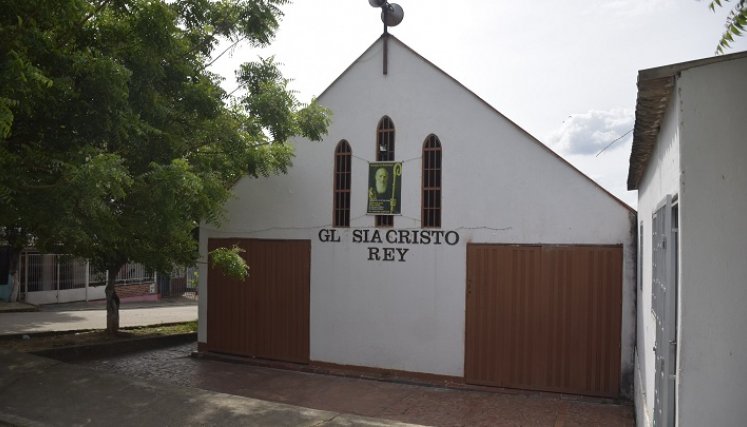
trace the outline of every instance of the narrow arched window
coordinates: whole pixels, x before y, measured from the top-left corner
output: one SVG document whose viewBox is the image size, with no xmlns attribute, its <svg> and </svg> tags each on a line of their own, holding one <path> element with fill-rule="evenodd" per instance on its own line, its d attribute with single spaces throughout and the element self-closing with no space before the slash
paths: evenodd
<svg viewBox="0 0 747 427">
<path fill-rule="evenodd" d="M 377 129 L 376 160 L 379 161 L 395 161 L 395 128 L 393 122 L 388 116 L 384 116 L 379 122 Z M 392 227 L 394 224 L 394 217 L 391 215 L 377 215 L 375 222 L 376 226 L 381 226 Z"/>
<path fill-rule="evenodd" d="M 423 144 L 422 161 L 422 208 L 421 219 L 422 227 L 441 227 L 442 163 L 442 149 L 440 141 L 437 136 L 432 134 L 428 136 Z"/>
<path fill-rule="evenodd" d="M 350 227 L 350 221 L 351 178 L 352 152 L 350 145 L 346 140 L 341 140 L 337 145 L 335 150 L 334 183 L 334 190 L 333 225 L 336 227 Z"/>
</svg>

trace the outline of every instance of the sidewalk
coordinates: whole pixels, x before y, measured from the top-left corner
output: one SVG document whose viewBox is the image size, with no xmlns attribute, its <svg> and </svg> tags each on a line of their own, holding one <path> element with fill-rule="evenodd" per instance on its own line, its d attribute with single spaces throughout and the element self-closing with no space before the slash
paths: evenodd
<svg viewBox="0 0 747 427">
<path fill-rule="evenodd" d="M 105 329 L 106 325 L 106 309 L 103 303 L 93 302 L 83 303 L 62 304 L 51 306 L 42 306 L 39 311 L 31 312 L 12 312 L 0 311 L 0 335 L 11 335 L 80 330 Z M 123 304 L 120 308 L 120 327 L 142 326 L 193 321 L 197 320 L 197 302 L 161 300 L 162 301 Z"/>
<path fill-rule="evenodd" d="M 8 302 L 0 299 L 0 313 L 15 312 L 55 311 L 103 310 L 106 308 L 105 300 L 84 301 L 67 303 L 42 305 L 38 306 L 21 302 Z M 179 297 L 170 297 L 166 298 L 162 298 L 156 301 L 123 301 L 119 309 L 144 308 L 178 306 L 196 306 L 198 302 L 197 298 Z"/>
<path fill-rule="evenodd" d="M 171 307 L 184 306 L 197 306 L 199 301 L 195 298 L 179 297 L 167 297 L 152 301 L 121 301 L 120 310 L 139 308 Z M 106 310 L 106 301 L 102 299 L 101 300 L 85 301 L 66 303 L 41 305 L 37 307 L 41 311 L 48 311 L 52 312 L 59 311 Z"/>
<path fill-rule="evenodd" d="M 0 350 L 0 424 L 32 426 L 81 425 L 96 426 L 129 425 L 145 427 L 205 425 L 224 426 L 406 426 L 406 424 L 355 416 L 336 412 L 317 410 L 151 381 L 147 382 L 123 375 L 109 374 L 32 355 Z"/>
<path fill-rule="evenodd" d="M 30 312 L 37 311 L 39 307 L 21 302 L 7 302 L 3 300 L 0 300 L 0 313 L 23 312 Z"/>
</svg>

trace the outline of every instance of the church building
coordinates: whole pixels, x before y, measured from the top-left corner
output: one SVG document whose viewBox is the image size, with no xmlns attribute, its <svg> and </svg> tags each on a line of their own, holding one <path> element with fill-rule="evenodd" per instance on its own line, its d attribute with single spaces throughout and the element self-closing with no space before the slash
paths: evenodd
<svg viewBox="0 0 747 427">
<path fill-rule="evenodd" d="M 296 157 L 287 175 L 243 179 L 235 186 L 221 225 L 204 224 L 200 230 L 200 251 L 203 261 L 211 249 L 238 244 L 251 270 L 246 282 L 231 280 L 204 263 L 200 266 L 198 351 L 279 362 L 284 367 L 329 369 L 455 383 L 610 397 L 631 397 L 635 332 L 635 212 L 483 100 L 398 39 L 384 33 L 319 96 L 319 102 L 333 112 L 328 134 L 320 144 L 299 138 L 293 141 Z"/>
</svg>

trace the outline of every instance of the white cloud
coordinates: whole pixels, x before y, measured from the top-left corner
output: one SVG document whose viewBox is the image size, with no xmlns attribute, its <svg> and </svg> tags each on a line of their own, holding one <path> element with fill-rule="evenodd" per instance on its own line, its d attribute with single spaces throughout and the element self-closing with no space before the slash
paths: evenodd
<svg viewBox="0 0 747 427">
<path fill-rule="evenodd" d="M 634 114 L 632 110 L 626 109 L 613 109 L 608 111 L 591 110 L 585 113 L 575 114 L 569 116 L 558 129 L 551 133 L 548 139 L 550 146 L 561 154 L 566 155 L 595 155 L 617 139 L 621 138 L 606 150 L 615 150 L 627 144 L 632 138 L 632 134 L 624 135 L 634 127 Z"/>
<path fill-rule="evenodd" d="M 632 141 L 632 131 L 634 124 L 634 112 L 630 109 L 617 108 L 609 110 L 591 110 L 584 113 L 577 113 L 567 117 L 560 127 L 551 133 L 547 139 L 548 145 L 581 171 L 617 197 L 635 208 L 637 204 L 636 192 L 627 191 L 626 184 L 629 158 Z M 609 148 L 605 149 L 612 141 L 616 141 Z"/>
</svg>

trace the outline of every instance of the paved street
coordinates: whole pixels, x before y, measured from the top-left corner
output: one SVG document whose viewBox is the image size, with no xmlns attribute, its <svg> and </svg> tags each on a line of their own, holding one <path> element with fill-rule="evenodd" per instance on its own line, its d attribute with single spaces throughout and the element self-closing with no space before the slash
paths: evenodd
<svg viewBox="0 0 747 427">
<path fill-rule="evenodd" d="M 442 426 L 634 426 L 633 405 L 610 404 L 600 400 L 545 393 L 519 392 L 490 392 L 447 389 L 257 367 L 244 364 L 188 357 L 196 348 L 195 343 L 163 349 L 143 352 L 104 360 L 81 362 L 80 365 L 131 378 L 140 378 L 152 383 L 167 383 L 316 409 L 408 423 Z"/>
<path fill-rule="evenodd" d="M 100 306 L 94 309 L 61 311 L 9 312 L 0 312 L 0 335 L 6 335 L 43 332 L 96 329 L 104 329 L 106 325 L 106 309 Z M 120 327 L 140 326 L 190 321 L 197 320 L 197 305 L 179 305 L 175 306 L 151 306 L 147 308 L 120 308 Z"/>
</svg>

